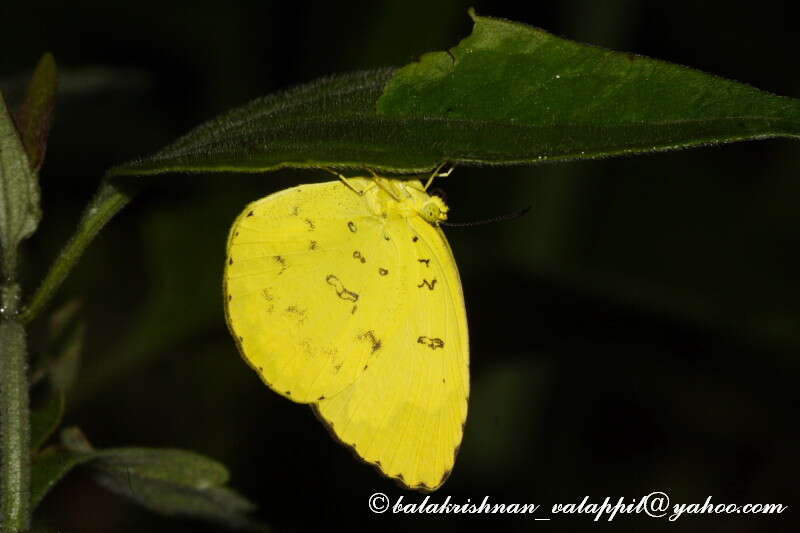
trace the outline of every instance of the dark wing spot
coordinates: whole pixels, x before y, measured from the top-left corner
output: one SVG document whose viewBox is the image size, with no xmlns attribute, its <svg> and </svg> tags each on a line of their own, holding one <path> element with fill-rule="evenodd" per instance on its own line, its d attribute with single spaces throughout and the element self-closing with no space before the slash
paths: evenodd
<svg viewBox="0 0 800 533">
<path fill-rule="evenodd" d="M 246 216 L 248 217 L 252 217 L 254 214 L 253 210 L 252 212 L 251 210 Z"/>
<path fill-rule="evenodd" d="M 227 300 L 230 302 L 232 299 L 232 295 L 228 294 L 227 296 Z"/>
<path fill-rule="evenodd" d="M 274 260 L 281 266 L 281 270 L 278 273 L 278 275 L 282 274 L 287 268 L 286 262 L 285 258 L 279 255 L 273 257 Z"/>
<path fill-rule="evenodd" d="M 367 340 L 371 345 L 371 353 L 374 353 L 379 350 L 382 346 L 381 340 L 376 337 L 374 331 L 370 330 L 358 336 L 358 340 Z"/>
<path fill-rule="evenodd" d="M 335 365 L 334 366 L 334 371 L 338 373 L 340 371 L 342 364 L 340 363 Z"/>
<path fill-rule="evenodd" d="M 418 259 L 418 262 L 423 263 L 424 263 L 426 267 L 429 267 L 430 259 Z"/>
<path fill-rule="evenodd" d="M 239 235 L 239 231 L 236 231 L 234 235 L 236 237 L 240 236 Z"/>
<path fill-rule="evenodd" d="M 418 236 L 414 236 L 412 239 L 412 242 L 417 242 L 419 240 Z"/>
<path fill-rule="evenodd" d="M 287 396 L 291 396 L 291 391 L 287 391 L 289 390 L 285 391 L 285 393 Z"/>
<path fill-rule="evenodd" d="M 299 215 L 300 209 L 298 206 L 294 206 L 292 210 L 291 215 L 295 216 Z"/>
<path fill-rule="evenodd" d="M 349 301 L 356 302 L 360 296 L 357 293 L 347 290 L 337 276 L 331 274 L 326 277 L 326 281 L 329 285 L 333 286 L 338 296 L 342 299 Z"/>
<path fill-rule="evenodd" d="M 307 218 L 303 220 L 307 223 L 309 227 L 309 231 L 313 231 L 315 229 L 315 225 L 313 221 L 311 219 Z"/>
<path fill-rule="evenodd" d="M 306 320 L 306 310 L 300 309 L 293 305 L 286 308 L 285 312 L 289 314 L 296 315 L 298 323 L 303 324 Z"/>
<path fill-rule="evenodd" d="M 361 251 L 354 251 L 353 254 L 353 258 L 359 260 L 362 264 L 366 262 L 366 258 L 359 252 Z"/>
<path fill-rule="evenodd" d="M 229 258 L 228 265 L 232 265 L 233 263 L 233 259 L 231 258 Z"/>
<path fill-rule="evenodd" d="M 358 231 L 357 230 L 355 223 L 351 221 L 348 221 L 347 225 L 349 230 L 354 233 Z"/>
<path fill-rule="evenodd" d="M 318 245 L 317 241 L 313 240 L 311 242 L 310 240 L 310 245 L 309 249 L 312 250 L 316 250 L 318 246 Z"/>
<path fill-rule="evenodd" d="M 385 276 L 388 274 L 388 270 L 384 268 L 379 268 L 379 273 L 381 276 Z"/>
<path fill-rule="evenodd" d="M 444 341 L 439 338 L 429 338 L 425 336 L 419 336 L 417 342 L 417 343 L 422 344 L 427 346 L 433 350 L 444 347 Z"/>
<path fill-rule="evenodd" d="M 320 396 L 317 400 L 317 401 L 321 401 L 325 399 L 325 396 Z"/>
<path fill-rule="evenodd" d="M 429 290 L 433 290 L 438 279 L 434 278 L 430 283 L 427 279 L 423 279 L 421 283 L 416 287 L 421 288 L 425 285 Z"/>
</svg>

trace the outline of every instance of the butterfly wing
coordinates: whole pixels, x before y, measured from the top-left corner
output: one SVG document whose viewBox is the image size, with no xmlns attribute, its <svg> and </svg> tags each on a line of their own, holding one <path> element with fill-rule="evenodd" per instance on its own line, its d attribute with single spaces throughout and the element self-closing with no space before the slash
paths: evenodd
<svg viewBox="0 0 800 533">
<path fill-rule="evenodd" d="M 401 281 L 397 245 L 385 239 L 384 222 L 367 208 L 364 199 L 339 181 L 290 188 L 250 204 L 236 220 L 229 235 L 224 287 L 227 322 L 242 355 L 273 390 L 297 402 L 309 403 L 337 394 L 357 379 L 391 333 L 391 318 L 398 313 L 406 290 Z M 369 179 L 352 179 L 351 185 L 363 189 L 374 185 Z"/>
<path fill-rule="evenodd" d="M 385 229 L 398 246 L 402 271 L 402 291 L 405 296 L 399 314 L 383 313 L 382 320 L 396 320 L 398 326 L 393 335 L 381 336 L 381 346 L 360 378 L 340 392 L 317 402 L 316 411 L 341 441 L 351 447 L 362 459 L 377 466 L 385 475 L 395 478 L 408 487 L 428 491 L 436 490 L 446 479 L 452 469 L 461 440 L 466 416 L 469 391 L 467 322 L 460 280 L 452 253 L 442 232 L 418 216 L 389 218 Z"/>
</svg>

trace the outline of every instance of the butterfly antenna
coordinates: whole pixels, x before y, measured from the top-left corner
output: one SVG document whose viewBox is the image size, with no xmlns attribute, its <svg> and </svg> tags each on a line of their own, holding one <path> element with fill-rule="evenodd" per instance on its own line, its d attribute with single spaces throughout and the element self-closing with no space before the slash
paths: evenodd
<svg viewBox="0 0 800 533">
<path fill-rule="evenodd" d="M 444 162 L 435 168 L 425 185 L 423 189 L 427 191 L 430 186 L 435 178 L 441 178 L 448 177 L 453 171 L 455 167 L 451 166 L 447 171 L 441 173 L 441 169 L 449 163 Z"/>
<path fill-rule="evenodd" d="M 470 227 L 484 225 L 509 220 L 513 220 L 521 217 L 531 210 L 532 206 L 531 205 L 514 212 L 508 214 L 502 215 L 488 219 L 478 221 L 458 223 L 448 222 L 440 222 L 440 226 L 455 227 Z"/>
</svg>

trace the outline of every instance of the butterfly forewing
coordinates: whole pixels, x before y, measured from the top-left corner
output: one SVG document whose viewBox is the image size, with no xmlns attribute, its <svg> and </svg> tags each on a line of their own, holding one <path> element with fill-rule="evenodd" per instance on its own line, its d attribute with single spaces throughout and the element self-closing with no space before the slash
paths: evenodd
<svg viewBox="0 0 800 533">
<path fill-rule="evenodd" d="M 354 381 L 374 355 L 382 337 L 389 333 L 391 321 L 382 321 L 381 317 L 395 314 L 402 296 L 398 274 L 398 253 L 393 242 L 384 239 L 381 221 L 367 211 L 363 198 L 336 181 L 292 188 L 250 204 L 237 219 L 230 233 L 225 277 L 226 307 L 229 326 L 244 357 L 272 389 L 296 401 L 308 403 L 335 394 Z"/>
</svg>

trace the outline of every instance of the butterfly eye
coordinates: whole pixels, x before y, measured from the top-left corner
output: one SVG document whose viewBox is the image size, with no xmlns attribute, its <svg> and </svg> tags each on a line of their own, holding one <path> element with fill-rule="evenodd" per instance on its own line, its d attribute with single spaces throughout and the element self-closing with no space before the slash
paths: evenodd
<svg viewBox="0 0 800 533">
<path fill-rule="evenodd" d="M 427 202 L 423 207 L 421 213 L 422 217 L 429 222 L 437 222 L 439 218 L 440 211 L 438 206 L 433 202 Z"/>
<path fill-rule="evenodd" d="M 434 224 L 447 219 L 447 214 L 448 208 L 441 198 L 432 195 L 427 202 L 422 207 L 420 211 L 420 216 L 430 223 Z"/>
</svg>

